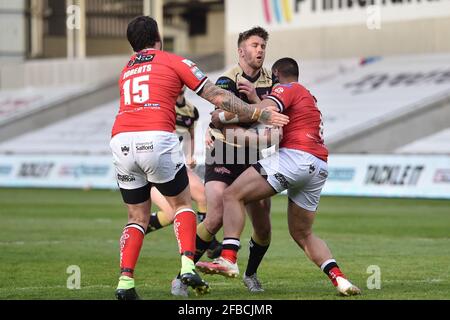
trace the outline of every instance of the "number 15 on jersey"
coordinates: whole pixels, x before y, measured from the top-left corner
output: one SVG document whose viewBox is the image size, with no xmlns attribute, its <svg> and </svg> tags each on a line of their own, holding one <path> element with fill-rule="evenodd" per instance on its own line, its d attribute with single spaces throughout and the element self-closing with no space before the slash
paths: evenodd
<svg viewBox="0 0 450 320">
<path fill-rule="evenodd" d="M 123 84 L 124 102 L 125 105 L 138 104 L 142 104 L 148 101 L 150 97 L 149 87 L 148 82 L 151 76 L 147 75 L 142 76 L 133 78 L 134 79 L 129 79 Z"/>
</svg>

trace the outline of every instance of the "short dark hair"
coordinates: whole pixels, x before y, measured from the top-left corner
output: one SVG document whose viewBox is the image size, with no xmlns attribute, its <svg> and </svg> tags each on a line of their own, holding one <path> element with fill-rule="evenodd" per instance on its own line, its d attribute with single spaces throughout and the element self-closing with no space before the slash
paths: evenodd
<svg viewBox="0 0 450 320">
<path fill-rule="evenodd" d="M 253 27 L 253 28 L 243 32 L 239 34 L 238 43 L 238 47 L 240 46 L 242 42 L 247 40 L 248 39 L 252 36 L 259 36 L 267 42 L 269 37 L 269 35 L 267 31 L 263 28 L 258 26 L 257 27 Z"/>
<path fill-rule="evenodd" d="M 137 52 L 149 47 L 154 47 L 155 43 L 161 41 L 157 22 L 153 18 L 146 16 L 140 16 L 135 18 L 128 24 L 127 33 L 127 38 L 134 51 Z"/>
<path fill-rule="evenodd" d="M 274 63 L 272 67 L 272 71 L 277 70 L 281 75 L 286 76 L 293 76 L 297 78 L 299 77 L 299 68 L 298 63 L 294 59 L 287 57 L 278 60 Z"/>
</svg>

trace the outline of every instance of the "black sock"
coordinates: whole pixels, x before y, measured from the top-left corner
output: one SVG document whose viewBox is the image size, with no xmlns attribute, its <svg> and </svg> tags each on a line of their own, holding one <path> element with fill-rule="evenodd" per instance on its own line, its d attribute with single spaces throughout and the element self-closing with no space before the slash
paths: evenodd
<svg viewBox="0 0 450 320">
<path fill-rule="evenodd" d="M 220 242 L 216 239 L 215 235 L 212 241 L 211 241 L 209 246 L 208 249 L 212 250 L 216 248 L 216 246 L 220 244 Z"/>
<path fill-rule="evenodd" d="M 155 212 L 151 214 L 149 224 L 147 228 L 146 234 L 151 233 L 149 232 L 155 231 L 162 228 L 163 227 L 160 222 L 158 218 L 157 212 Z"/>
<path fill-rule="evenodd" d="M 336 262 L 334 261 L 329 262 L 323 269 L 323 271 L 327 276 L 331 275 L 329 273 L 331 269 L 335 267 L 339 268 Z"/>
<path fill-rule="evenodd" d="M 206 217 L 206 213 L 198 211 L 197 214 L 197 222 L 198 224 L 204 221 L 205 217 Z"/>
<path fill-rule="evenodd" d="M 249 253 L 250 251 L 247 267 L 245 274 L 248 276 L 255 274 L 263 258 L 269 247 L 269 245 L 265 246 L 262 246 L 258 244 L 251 238 L 249 242 Z"/>
<path fill-rule="evenodd" d="M 208 242 L 203 240 L 197 235 L 196 236 L 196 251 L 194 257 L 194 263 L 198 262 L 210 245 L 211 243 L 211 241 Z"/>
</svg>

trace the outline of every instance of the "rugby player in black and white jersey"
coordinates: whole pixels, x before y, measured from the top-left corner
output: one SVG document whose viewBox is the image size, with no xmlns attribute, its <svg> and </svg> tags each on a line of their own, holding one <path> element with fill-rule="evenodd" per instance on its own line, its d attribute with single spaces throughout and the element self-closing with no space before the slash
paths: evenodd
<svg viewBox="0 0 450 320">
<path fill-rule="evenodd" d="M 218 127 L 218 123 L 225 128 L 238 126 L 244 129 L 250 128 L 252 122 L 248 119 L 240 118 L 236 115 L 222 110 L 217 110 L 212 113 L 212 121 L 207 137 L 206 142 L 211 148 L 207 155 L 205 170 L 205 181 L 207 205 L 207 214 L 205 220 L 197 226 L 196 254 L 193 261 L 198 261 L 222 226 L 223 222 L 223 192 L 238 176 L 259 159 L 258 151 L 249 147 L 228 143 L 223 134 L 224 130 Z M 240 34 L 238 41 L 238 49 L 239 63 L 234 67 L 226 72 L 216 81 L 216 85 L 233 93 L 247 103 L 259 103 L 263 97 L 271 92 L 273 84 L 271 71 L 263 67 L 268 37 L 267 31 L 260 27 L 255 27 Z M 243 277 L 244 283 L 250 292 L 257 292 L 264 291 L 257 275 L 257 270 L 263 258 L 269 247 L 271 239 L 270 204 L 270 198 L 250 203 L 245 206 L 253 226 L 253 232 L 249 244 L 249 257 L 246 271 Z"/>
</svg>

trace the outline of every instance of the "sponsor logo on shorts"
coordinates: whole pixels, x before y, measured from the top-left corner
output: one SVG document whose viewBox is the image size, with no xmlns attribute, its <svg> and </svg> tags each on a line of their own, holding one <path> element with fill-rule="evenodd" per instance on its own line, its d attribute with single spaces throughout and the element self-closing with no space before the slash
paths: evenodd
<svg viewBox="0 0 450 320">
<path fill-rule="evenodd" d="M 136 180 L 134 176 L 132 175 L 125 175 L 117 174 L 117 178 L 119 181 L 126 182 L 131 182 Z"/>
<path fill-rule="evenodd" d="M 138 153 L 142 153 L 153 152 L 153 143 L 151 142 L 147 143 L 137 143 L 136 146 L 136 152 Z"/>
<path fill-rule="evenodd" d="M 319 176 L 325 178 L 325 180 L 328 176 L 328 171 L 323 169 L 320 169 L 318 176 L 319 174 Z"/>
<path fill-rule="evenodd" d="M 436 170 L 433 181 L 436 183 L 450 183 L 450 169 L 440 169 Z"/>
<path fill-rule="evenodd" d="M 121 150 L 124 155 L 127 156 L 130 150 L 129 146 L 121 146 Z"/>
<path fill-rule="evenodd" d="M 312 174 L 316 169 L 314 165 L 310 165 L 309 168 L 309 174 Z"/>
<path fill-rule="evenodd" d="M 283 188 L 288 189 L 289 187 L 289 183 L 284 175 L 280 173 L 276 173 L 274 176 L 275 178 L 280 184 Z"/>
<path fill-rule="evenodd" d="M 231 173 L 231 171 L 224 167 L 215 167 L 214 169 L 214 173 L 215 172 L 219 174 L 226 174 L 230 175 Z"/>
</svg>

